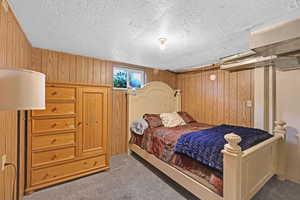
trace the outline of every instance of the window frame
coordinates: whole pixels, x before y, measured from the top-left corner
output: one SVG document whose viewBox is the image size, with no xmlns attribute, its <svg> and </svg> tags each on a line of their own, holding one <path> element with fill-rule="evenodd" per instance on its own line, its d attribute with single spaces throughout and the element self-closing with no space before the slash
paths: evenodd
<svg viewBox="0 0 300 200">
<path fill-rule="evenodd" d="M 130 86 L 129 85 L 129 73 L 131 72 L 138 73 L 142 73 L 141 88 L 146 84 L 146 72 L 144 70 L 140 69 L 136 69 L 125 66 L 116 65 L 114 66 L 113 67 L 112 79 L 113 89 L 116 90 L 128 90 Z M 114 87 L 114 72 L 115 68 L 117 70 L 122 70 L 127 72 L 127 78 L 126 82 L 127 84 L 127 88 L 120 88 Z"/>
</svg>

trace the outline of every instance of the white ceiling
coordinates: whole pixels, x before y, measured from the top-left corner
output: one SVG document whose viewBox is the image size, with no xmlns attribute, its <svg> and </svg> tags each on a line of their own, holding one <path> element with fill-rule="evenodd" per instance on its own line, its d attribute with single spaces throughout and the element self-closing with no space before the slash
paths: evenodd
<svg viewBox="0 0 300 200">
<path fill-rule="evenodd" d="M 249 32 L 261 27 L 300 16 L 300 0 L 37 0 L 8 0 L 26 34 L 34 47 L 43 48 L 128 63 L 163 69 L 177 70 L 215 63 L 219 58 L 248 50 L 248 40 Z M 168 39 L 166 49 L 162 52 L 159 48 L 159 37 L 164 37 Z"/>
</svg>

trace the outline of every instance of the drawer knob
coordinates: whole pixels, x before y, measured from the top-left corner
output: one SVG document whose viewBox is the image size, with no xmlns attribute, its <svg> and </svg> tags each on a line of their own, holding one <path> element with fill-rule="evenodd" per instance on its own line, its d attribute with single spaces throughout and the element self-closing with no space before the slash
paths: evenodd
<svg viewBox="0 0 300 200">
<path fill-rule="evenodd" d="M 52 110 L 52 112 L 56 112 L 57 110 L 57 108 L 55 106 Z"/>
<path fill-rule="evenodd" d="M 58 125 L 55 123 L 54 124 L 53 123 L 51 127 L 54 128 Z"/>
<path fill-rule="evenodd" d="M 82 163 L 85 165 L 88 163 L 86 162 Z"/>
<path fill-rule="evenodd" d="M 78 122 L 77 125 L 77 126 L 81 126 L 82 122 Z"/>
<path fill-rule="evenodd" d="M 57 155 L 54 155 L 52 158 L 52 160 L 55 160 L 57 157 Z"/>
<path fill-rule="evenodd" d="M 43 178 L 43 179 L 47 179 L 49 175 L 50 174 L 46 173 Z"/>
<path fill-rule="evenodd" d="M 96 160 L 94 163 L 94 166 L 96 166 L 98 162 Z"/>
<path fill-rule="evenodd" d="M 53 144 L 58 140 L 55 139 L 54 138 L 51 142 L 51 144 Z"/>
<path fill-rule="evenodd" d="M 53 96 L 57 95 L 57 91 L 55 91 L 50 94 Z"/>
</svg>

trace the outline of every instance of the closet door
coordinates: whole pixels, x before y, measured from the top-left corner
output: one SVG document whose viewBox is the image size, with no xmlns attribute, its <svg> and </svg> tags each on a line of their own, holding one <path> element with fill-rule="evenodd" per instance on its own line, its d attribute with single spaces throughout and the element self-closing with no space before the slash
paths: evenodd
<svg viewBox="0 0 300 200">
<path fill-rule="evenodd" d="M 107 114 L 108 110 L 107 101 L 107 88 L 78 88 L 79 92 L 78 93 L 79 97 L 78 106 L 79 110 L 78 117 L 78 147 L 78 152 L 79 156 L 89 156 L 106 153 L 107 129 Z"/>
</svg>

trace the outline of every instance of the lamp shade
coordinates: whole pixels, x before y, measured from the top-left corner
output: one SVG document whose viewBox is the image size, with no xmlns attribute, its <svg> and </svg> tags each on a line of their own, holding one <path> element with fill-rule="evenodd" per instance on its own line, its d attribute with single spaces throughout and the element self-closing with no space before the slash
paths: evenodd
<svg viewBox="0 0 300 200">
<path fill-rule="evenodd" d="M 45 109 L 45 75 L 41 73 L 28 70 L 10 69 L 0 69 L 0 110 L 26 110 Z"/>
</svg>

